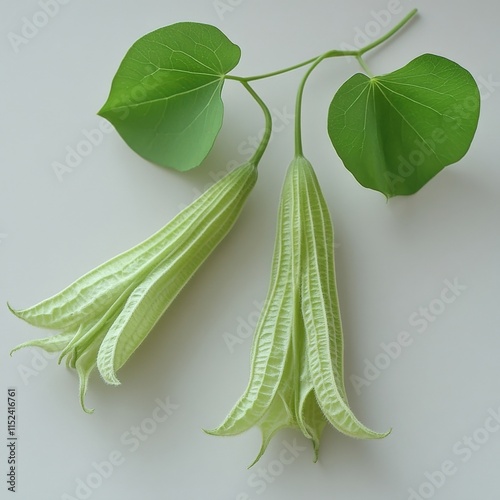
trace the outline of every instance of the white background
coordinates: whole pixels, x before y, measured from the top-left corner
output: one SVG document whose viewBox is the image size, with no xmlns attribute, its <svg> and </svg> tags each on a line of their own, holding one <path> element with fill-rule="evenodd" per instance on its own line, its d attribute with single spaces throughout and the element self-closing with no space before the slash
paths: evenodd
<svg viewBox="0 0 500 500">
<path fill-rule="evenodd" d="M 498 166 L 500 79 L 498 59 L 500 9 L 496 0 L 387 1 L 349 0 L 222 0 L 218 5 L 209 0 L 145 0 L 69 1 L 21 46 L 11 42 L 26 22 L 40 14 L 38 1 L 3 2 L 1 10 L 0 218 L 1 436 L 6 435 L 6 389 L 13 385 L 18 391 L 18 489 L 13 496 L 2 479 L 0 497 L 26 500 L 163 498 L 179 500 L 318 499 L 377 500 L 500 498 L 500 434 L 487 417 L 500 411 L 499 260 L 500 171 Z M 144 239 L 164 224 L 233 161 L 245 161 L 249 142 L 262 128 L 261 112 L 235 81 L 224 88 L 225 124 L 212 153 L 201 168 L 182 175 L 150 164 L 131 152 L 115 132 L 107 133 L 78 166 L 58 178 L 52 167 L 103 121 L 95 115 L 107 97 L 112 77 L 126 51 L 137 38 L 158 27 L 185 20 L 214 24 L 243 49 L 236 75 L 258 74 L 298 62 L 383 30 L 378 12 L 396 6 L 391 26 L 416 6 L 421 14 L 399 35 L 366 58 L 375 73 L 394 71 L 425 51 L 443 55 L 467 67 L 481 84 L 482 112 L 477 134 L 467 157 L 445 170 L 414 196 L 386 201 L 381 194 L 360 187 L 339 161 L 326 134 L 326 110 L 335 90 L 359 68 L 353 60 L 326 60 L 309 80 L 304 103 L 304 151 L 316 168 L 335 223 L 337 275 L 346 340 L 346 379 L 351 405 L 361 420 L 379 432 L 393 427 L 392 435 L 379 442 L 356 441 L 327 428 L 323 435 L 319 462 L 314 464 L 309 443 L 294 429 L 279 433 L 258 465 L 247 471 L 261 444 L 257 428 L 234 438 L 211 437 L 201 431 L 218 425 L 247 385 L 251 339 L 245 337 L 267 292 L 279 190 L 293 148 L 292 114 L 296 87 L 303 70 L 254 84 L 276 114 L 277 131 L 261 164 L 259 181 L 233 231 L 185 289 L 119 375 L 123 385 L 114 389 L 93 376 L 86 401 L 97 411 L 85 415 L 78 404 L 76 374 L 30 348 L 8 357 L 9 350 L 20 342 L 47 334 L 14 318 L 4 304 L 24 308 L 56 292 L 93 267 Z M 391 343 L 405 330 L 413 342 L 383 369 L 364 374 L 370 363 L 384 363 L 382 343 Z M 179 406 L 165 422 L 151 426 L 158 397 Z M 446 279 L 461 285 L 461 292 L 450 305 L 438 301 Z M 99 477 L 94 469 L 111 455 L 122 457 L 119 464 Z M 134 425 L 152 430 L 144 441 L 129 441 Z M 297 456 L 282 462 L 285 446 L 296 446 Z M 422 321 L 422 308 L 439 310 L 432 321 Z M 8 467 L 5 441 L 0 456 L 2 478 Z M 357 392 L 351 377 L 371 377 Z M 229 348 L 225 339 L 232 337 L 242 341 Z M 444 467 L 454 472 L 447 476 L 434 472 Z M 76 488 L 89 480 L 93 489 Z"/>
</svg>

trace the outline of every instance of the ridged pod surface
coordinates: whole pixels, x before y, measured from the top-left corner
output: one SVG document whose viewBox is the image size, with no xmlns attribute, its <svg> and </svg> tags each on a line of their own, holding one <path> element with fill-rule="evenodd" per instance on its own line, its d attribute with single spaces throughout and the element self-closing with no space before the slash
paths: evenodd
<svg viewBox="0 0 500 500">
<path fill-rule="evenodd" d="M 257 180 L 257 166 L 251 162 L 235 169 L 216 183 L 157 232 L 143 242 L 92 270 L 55 295 L 29 308 L 20 310 L 11 309 L 15 315 L 34 326 L 61 331 L 58 335 L 26 342 L 16 347 L 13 351 L 30 346 L 40 347 L 49 352 L 61 352 L 60 360 L 66 356 L 67 364 L 76 369 L 80 377 L 80 399 L 83 408 L 88 411 L 83 402 L 89 376 L 96 365 L 104 381 L 111 384 L 119 384 L 116 373 L 143 341 L 168 307 L 188 281 L 234 225 L 246 200 Z"/>
<path fill-rule="evenodd" d="M 374 432 L 360 423 L 349 408 L 344 384 L 343 363 L 343 337 L 335 279 L 333 248 L 333 229 L 328 209 L 312 166 L 303 156 L 297 156 L 290 164 L 281 194 L 277 231 L 269 291 L 255 333 L 251 361 L 250 379 L 246 390 L 220 426 L 207 432 L 216 435 L 232 435 L 240 433 L 256 425 L 261 428 L 263 435 L 262 447 L 255 461 L 261 457 L 274 433 L 281 428 L 296 427 L 312 442 L 317 460 L 321 432 L 327 422 L 348 436 L 367 439 L 382 438 L 388 434 Z"/>
</svg>

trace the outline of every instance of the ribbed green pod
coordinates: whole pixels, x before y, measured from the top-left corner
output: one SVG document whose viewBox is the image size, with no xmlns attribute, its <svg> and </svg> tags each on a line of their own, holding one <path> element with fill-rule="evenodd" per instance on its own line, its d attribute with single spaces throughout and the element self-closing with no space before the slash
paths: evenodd
<svg viewBox="0 0 500 500">
<path fill-rule="evenodd" d="M 29 308 L 21 310 L 11 309 L 14 314 L 32 325 L 62 331 L 58 335 L 26 342 L 16 347 L 13 351 L 30 346 L 40 347 L 52 352 L 61 351 L 61 358 L 67 356 L 68 365 L 77 369 L 80 377 L 80 395 L 84 409 L 83 400 L 89 374 L 96 365 L 105 381 L 112 384 L 118 384 L 116 373 L 142 342 L 180 291 L 233 226 L 257 180 L 257 166 L 251 162 L 235 169 L 216 183 L 157 232 L 143 242 L 94 269 L 57 294 Z"/>
<path fill-rule="evenodd" d="M 369 430 L 356 419 L 348 405 L 344 384 L 343 363 L 343 338 L 335 280 L 333 250 L 333 229 L 328 209 L 312 166 L 304 157 L 298 156 L 290 164 L 281 194 L 276 238 L 269 291 L 255 332 L 251 361 L 250 379 L 246 390 L 220 426 L 207 432 L 216 435 L 232 435 L 240 433 L 256 425 L 262 429 L 263 443 L 256 460 L 260 458 L 274 433 L 281 428 L 297 427 L 312 443 L 317 460 L 320 436 L 327 421 L 343 433 L 356 438 L 380 438 L 386 435 Z"/>
</svg>

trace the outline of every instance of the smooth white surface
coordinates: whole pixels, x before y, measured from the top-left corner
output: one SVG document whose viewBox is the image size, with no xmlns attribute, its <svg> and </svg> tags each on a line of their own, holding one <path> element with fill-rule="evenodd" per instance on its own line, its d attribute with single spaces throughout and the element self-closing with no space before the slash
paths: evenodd
<svg viewBox="0 0 500 500">
<path fill-rule="evenodd" d="M 32 19 L 42 8 L 33 0 L 1 6 L 1 63 L 0 302 L 2 383 L 0 401 L 1 436 L 6 434 L 6 388 L 15 385 L 18 391 L 18 499 L 53 500 L 76 498 L 134 500 L 138 498 L 234 500 L 283 499 L 413 500 L 408 489 L 420 490 L 420 498 L 493 500 L 499 498 L 500 434 L 488 416 L 500 412 L 499 259 L 500 172 L 498 165 L 499 100 L 498 19 L 500 8 L 495 0 L 377 1 L 318 0 L 314 1 L 221 0 L 222 12 L 213 1 L 117 0 L 70 1 L 33 37 L 14 52 L 9 33 L 20 34 L 24 18 Z M 223 334 L 245 334 L 244 323 L 252 322 L 267 290 L 279 190 L 293 147 L 293 126 L 289 123 L 301 70 L 254 86 L 274 110 L 279 128 L 261 164 L 260 180 L 235 228 L 168 311 L 148 339 L 121 372 L 121 388 L 106 387 L 95 375 L 86 400 L 96 410 L 94 415 L 83 414 L 78 402 L 76 374 L 28 349 L 9 357 L 9 350 L 20 342 L 45 334 L 10 315 L 4 303 L 26 307 L 54 293 L 91 268 L 147 237 L 176 213 L 233 160 L 244 161 L 249 139 L 263 127 L 260 111 L 235 82 L 228 82 L 224 91 L 226 110 L 224 128 L 212 153 L 202 168 L 183 175 L 152 166 L 131 152 L 115 132 L 109 133 L 74 170 L 58 180 L 51 166 L 102 122 L 95 114 L 107 97 L 111 80 L 125 52 L 136 39 L 155 28 L 187 19 L 216 25 L 242 48 L 243 57 L 234 74 L 246 75 L 271 71 L 352 42 L 357 33 L 376 28 L 374 13 L 398 4 L 402 13 L 392 17 L 391 26 L 416 6 L 421 14 L 404 32 L 369 56 L 368 62 L 377 73 L 393 71 L 421 53 L 432 52 L 451 58 L 469 69 L 482 85 L 482 113 L 477 135 L 469 154 L 458 164 L 447 168 L 415 196 L 390 200 L 359 186 L 337 158 L 326 135 L 326 109 L 337 87 L 359 68 L 347 60 L 325 61 L 306 87 L 304 110 L 304 150 L 318 172 L 335 223 L 337 276 L 346 338 L 346 377 L 363 376 L 368 363 L 382 362 L 383 347 L 406 330 L 413 342 L 358 393 L 351 382 L 347 383 L 351 404 L 361 420 L 376 430 L 394 429 L 390 437 L 378 442 L 354 441 L 329 428 L 324 432 L 319 463 L 314 464 L 308 442 L 295 430 L 283 431 L 273 440 L 262 460 L 251 471 L 246 469 L 261 445 L 258 430 L 227 439 L 206 436 L 200 429 L 217 426 L 244 389 L 248 375 L 251 340 L 247 337 L 230 352 Z M 420 307 L 437 306 L 446 279 L 466 287 L 432 322 L 422 322 Z M 156 401 L 168 399 L 179 407 L 153 430 Z M 122 458 L 112 472 L 96 476 L 95 467 L 111 456 Z M 79 479 L 100 485 L 89 493 L 77 489 Z M 295 443 L 300 449 L 292 462 L 283 449 Z M 152 432 L 133 442 L 134 425 Z M 7 470 L 7 451 L 2 444 L 0 471 Z M 454 472 L 449 477 L 434 473 L 444 465 Z M 2 479 L 0 498 L 10 497 Z"/>
</svg>

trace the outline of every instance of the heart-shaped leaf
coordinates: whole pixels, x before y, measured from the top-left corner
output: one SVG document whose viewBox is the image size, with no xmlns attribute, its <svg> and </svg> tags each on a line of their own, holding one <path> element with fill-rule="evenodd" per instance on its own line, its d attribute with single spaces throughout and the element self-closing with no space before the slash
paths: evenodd
<svg viewBox="0 0 500 500">
<path fill-rule="evenodd" d="M 190 169 L 200 164 L 209 152 L 222 125 L 223 109 L 221 94 L 225 75 L 237 65 L 240 57 L 240 48 L 235 45 L 218 29 L 210 25 L 188 22 L 184 22 L 161 28 L 146 35 L 133 44 L 123 60 L 113 80 L 109 97 L 98 114 L 111 122 L 128 145 L 141 156 L 155 163 L 182 171 Z"/>
<path fill-rule="evenodd" d="M 380 191 L 388 197 L 413 194 L 445 167 L 460 160 L 468 150 L 478 123 L 480 104 L 479 88 L 469 72 L 457 64 L 440 56 L 426 54 L 416 58 L 404 67 L 389 74 L 370 78 L 362 74 L 356 74 L 343 84 L 332 100 L 328 116 L 328 132 L 333 145 L 346 167 L 363 186 Z"/>
</svg>

